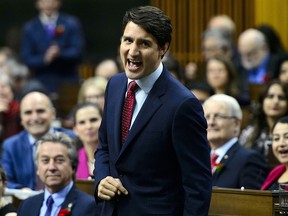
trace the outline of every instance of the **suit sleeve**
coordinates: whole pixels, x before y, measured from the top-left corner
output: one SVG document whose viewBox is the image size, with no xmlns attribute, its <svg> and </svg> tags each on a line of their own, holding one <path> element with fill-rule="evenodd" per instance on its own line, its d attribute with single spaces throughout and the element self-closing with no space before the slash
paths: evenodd
<svg viewBox="0 0 288 216">
<path fill-rule="evenodd" d="M 2 150 L 1 163 L 6 173 L 8 181 L 7 182 L 7 187 L 17 189 L 25 187 L 23 185 L 17 182 L 15 171 L 15 168 L 12 161 L 14 157 L 13 158 L 12 152 L 11 143 L 7 142 L 4 142 L 2 148 Z"/>
<path fill-rule="evenodd" d="M 240 183 L 244 188 L 249 189 L 260 189 L 268 174 L 269 170 L 267 163 L 262 155 L 255 151 L 250 150 L 252 151 L 250 153 L 247 157 L 247 158 L 246 162 L 241 171 Z"/>
<path fill-rule="evenodd" d="M 207 139 L 207 124 L 203 114 L 202 106 L 196 98 L 190 98 L 181 104 L 176 112 L 172 130 L 173 143 L 180 166 L 182 175 L 182 183 L 185 196 L 184 199 L 184 211 L 183 215 L 188 216 L 194 216 L 208 215 L 212 186 L 212 181 L 209 152 L 209 145 Z"/>
</svg>

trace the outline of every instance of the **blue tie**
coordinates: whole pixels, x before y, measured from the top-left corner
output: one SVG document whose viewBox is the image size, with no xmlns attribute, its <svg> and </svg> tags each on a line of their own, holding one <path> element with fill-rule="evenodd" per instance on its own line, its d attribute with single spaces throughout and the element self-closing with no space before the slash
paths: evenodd
<svg viewBox="0 0 288 216">
<path fill-rule="evenodd" d="M 47 210 L 46 211 L 45 216 L 51 216 L 52 208 L 54 201 L 51 195 L 50 195 L 46 201 Z"/>
</svg>

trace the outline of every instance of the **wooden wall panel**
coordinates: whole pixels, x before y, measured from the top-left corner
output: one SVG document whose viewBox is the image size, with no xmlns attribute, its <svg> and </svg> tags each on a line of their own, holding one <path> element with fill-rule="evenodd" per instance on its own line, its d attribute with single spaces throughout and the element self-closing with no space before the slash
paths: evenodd
<svg viewBox="0 0 288 216">
<path fill-rule="evenodd" d="M 237 28 L 237 35 L 246 28 L 254 26 L 254 0 L 150 0 L 151 5 L 161 8 L 171 19 L 173 27 L 174 27 L 173 38 L 170 50 L 173 53 L 183 66 L 189 61 L 198 62 L 202 61 L 201 48 L 201 34 L 205 29 L 208 21 L 213 15 L 220 14 L 227 14 L 235 21 Z"/>
<path fill-rule="evenodd" d="M 286 49 L 288 48 L 288 21 L 287 23 L 288 17 L 288 1 L 286 0 L 275 0 L 271 1 L 255 0 L 255 24 L 264 24 L 262 23 L 270 24 L 279 34 Z"/>
</svg>

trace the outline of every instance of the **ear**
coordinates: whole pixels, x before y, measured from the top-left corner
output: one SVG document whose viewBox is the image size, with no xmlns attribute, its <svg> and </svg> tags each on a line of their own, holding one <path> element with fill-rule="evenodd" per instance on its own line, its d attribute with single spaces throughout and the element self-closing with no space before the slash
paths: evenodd
<svg viewBox="0 0 288 216">
<path fill-rule="evenodd" d="M 160 55 L 163 59 L 163 57 L 168 50 L 169 48 L 170 43 L 169 45 L 168 41 L 161 49 L 160 47 Z"/>
</svg>

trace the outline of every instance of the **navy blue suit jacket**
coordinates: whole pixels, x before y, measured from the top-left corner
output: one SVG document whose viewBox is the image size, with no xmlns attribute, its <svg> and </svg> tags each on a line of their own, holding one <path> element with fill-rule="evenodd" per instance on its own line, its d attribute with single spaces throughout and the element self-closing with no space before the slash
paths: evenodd
<svg viewBox="0 0 288 216">
<path fill-rule="evenodd" d="M 194 96 L 164 68 L 163 72 L 155 83 L 135 120 L 126 140 L 121 147 L 120 135 L 121 115 L 124 98 L 127 87 L 127 78 L 123 72 L 111 78 L 106 89 L 104 114 L 99 131 L 99 145 L 95 155 L 96 159 L 96 168 L 94 172 L 96 189 L 95 193 L 97 196 L 97 186 L 101 180 L 107 176 L 112 176 L 120 179 L 122 183 L 129 193 L 127 196 L 123 195 L 116 197 L 110 201 L 104 201 L 104 207 L 102 215 L 111 216 L 115 207 L 119 216 L 164 215 L 168 216 L 193 215 L 208 215 L 212 184 L 209 151 L 206 130 L 207 124 L 203 114 L 202 106 Z"/>
<path fill-rule="evenodd" d="M 213 174 L 213 186 L 227 188 L 236 188 L 240 189 L 242 186 L 246 189 L 260 189 L 269 172 L 269 168 L 267 163 L 263 156 L 259 153 L 251 149 L 247 149 L 242 146 L 237 142 L 228 150 L 226 154 L 223 158 L 220 163 L 223 164 L 222 169 L 219 171 L 216 170 Z"/>
<path fill-rule="evenodd" d="M 28 137 L 28 133 L 25 129 L 23 131 L 3 141 L 2 150 L 1 163 L 3 167 L 6 172 L 8 181 L 7 186 L 9 188 L 13 188 L 18 189 L 26 187 L 33 189 L 35 189 L 36 185 L 36 171 L 35 164 L 33 156 L 33 149 L 29 141 Z M 75 139 L 74 133 L 70 130 L 65 129 L 61 128 L 54 128 L 53 131 L 58 131 L 66 133 Z"/>
<path fill-rule="evenodd" d="M 48 36 L 44 27 L 38 16 L 25 24 L 24 29 L 22 47 L 22 57 L 24 62 L 34 73 L 35 77 L 43 83 L 48 90 L 55 90 L 57 85 L 62 82 L 79 81 L 78 70 L 77 68 L 82 57 L 83 57 L 84 41 L 80 24 L 78 20 L 74 17 L 66 15 L 60 13 L 56 24 L 56 28 L 61 29 L 52 37 Z M 44 62 L 44 55 L 46 51 L 51 44 L 57 44 L 60 48 L 60 56 L 55 59 L 51 64 L 47 65 Z"/>
<path fill-rule="evenodd" d="M 72 203 L 71 215 L 69 216 L 97 216 L 100 214 L 97 214 L 96 205 L 95 201 L 93 197 L 83 192 L 76 188 L 76 186 L 73 186 L 67 195 L 62 205 L 61 204 L 61 209 L 63 209 L 67 208 L 70 203 Z M 39 216 L 42 205 L 44 198 L 44 193 L 40 193 L 42 194 L 39 194 L 22 201 L 18 209 L 18 216 Z"/>
</svg>

